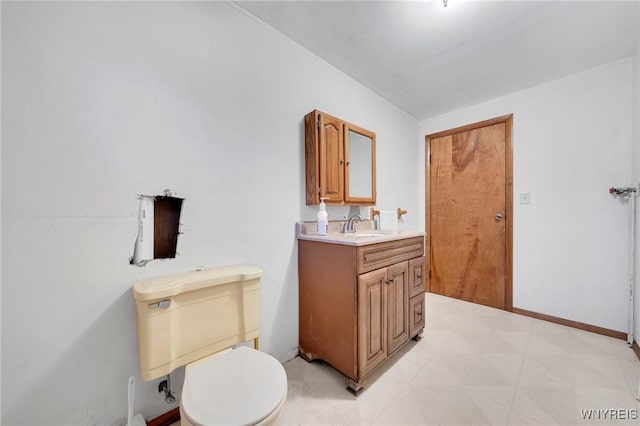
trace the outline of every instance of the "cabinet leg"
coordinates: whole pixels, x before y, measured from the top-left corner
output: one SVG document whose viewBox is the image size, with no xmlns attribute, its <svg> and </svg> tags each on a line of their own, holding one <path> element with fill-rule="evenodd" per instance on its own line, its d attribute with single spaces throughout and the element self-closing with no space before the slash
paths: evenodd
<svg viewBox="0 0 640 426">
<path fill-rule="evenodd" d="M 346 389 L 355 396 L 358 396 L 364 389 L 364 388 L 360 383 L 356 382 L 351 379 L 348 379 L 348 384 Z"/>
<path fill-rule="evenodd" d="M 415 342 L 419 342 L 422 338 L 422 333 L 421 333 L 417 335 L 412 338 L 412 340 L 417 341 Z"/>
</svg>

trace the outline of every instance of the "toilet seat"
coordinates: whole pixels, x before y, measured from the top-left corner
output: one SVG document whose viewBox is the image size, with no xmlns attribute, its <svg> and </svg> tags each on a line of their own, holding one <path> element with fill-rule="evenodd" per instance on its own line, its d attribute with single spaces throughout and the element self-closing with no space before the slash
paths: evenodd
<svg viewBox="0 0 640 426">
<path fill-rule="evenodd" d="M 204 425 L 255 425 L 265 420 L 283 405 L 287 392 L 287 380 L 284 368 L 276 359 L 265 353 L 243 346 L 219 355 L 213 355 L 186 366 L 181 402 L 181 415 L 189 424 Z"/>
</svg>

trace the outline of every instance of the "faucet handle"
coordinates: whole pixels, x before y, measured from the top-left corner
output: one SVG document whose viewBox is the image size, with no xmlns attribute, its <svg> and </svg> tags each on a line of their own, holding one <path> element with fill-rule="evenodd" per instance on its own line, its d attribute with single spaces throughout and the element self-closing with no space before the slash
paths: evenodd
<svg viewBox="0 0 640 426">
<path fill-rule="evenodd" d="M 348 220 L 344 223 L 342 232 L 345 233 L 354 232 L 354 225 L 355 221 L 360 221 L 362 220 L 361 216 L 356 214 L 348 218 Z"/>
</svg>

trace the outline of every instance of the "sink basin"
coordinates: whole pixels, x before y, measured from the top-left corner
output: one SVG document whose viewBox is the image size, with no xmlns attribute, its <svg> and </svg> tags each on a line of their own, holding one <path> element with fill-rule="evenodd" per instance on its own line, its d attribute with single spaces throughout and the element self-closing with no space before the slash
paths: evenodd
<svg viewBox="0 0 640 426">
<path fill-rule="evenodd" d="M 375 233 L 371 232 L 372 233 L 362 232 L 355 232 L 357 233 L 345 234 L 344 235 L 345 238 L 355 238 L 353 239 L 361 238 L 382 237 L 386 236 L 391 234 L 392 233 L 387 233 L 379 232 Z"/>
</svg>

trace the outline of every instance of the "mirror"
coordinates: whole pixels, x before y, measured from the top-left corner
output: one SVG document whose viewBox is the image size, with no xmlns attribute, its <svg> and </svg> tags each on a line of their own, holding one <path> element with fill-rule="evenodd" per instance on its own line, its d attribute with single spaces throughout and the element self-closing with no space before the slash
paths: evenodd
<svg viewBox="0 0 640 426">
<path fill-rule="evenodd" d="M 366 130 L 350 124 L 345 123 L 345 138 L 344 136 L 346 169 L 345 178 L 345 202 L 362 203 L 368 203 L 375 204 L 376 193 L 375 182 L 375 133 Z"/>
</svg>

